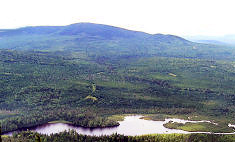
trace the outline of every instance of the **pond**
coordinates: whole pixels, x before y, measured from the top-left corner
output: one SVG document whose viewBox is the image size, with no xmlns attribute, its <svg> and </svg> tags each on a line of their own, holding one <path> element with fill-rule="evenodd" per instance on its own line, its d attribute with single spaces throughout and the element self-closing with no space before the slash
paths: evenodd
<svg viewBox="0 0 235 142">
<path fill-rule="evenodd" d="M 164 128 L 166 127 L 162 125 L 170 121 L 183 123 L 190 122 L 210 122 L 208 121 L 190 121 L 178 119 L 167 119 L 164 121 L 156 121 L 140 119 L 140 118 L 144 116 L 137 115 L 139 116 L 126 116 L 124 120 L 125 121 L 119 121 L 120 125 L 116 127 L 100 128 L 96 128 L 90 129 L 92 128 L 76 127 L 68 124 L 60 123 L 49 124 L 49 123 L 33 128 L 32 128 L 28 130 L 39 132 L 37 133 L 45 134 L 49 135 L 53 133 L 57 133 L 70 130 L 74 130 L 80 134 L 89 135 L 94 135 L 98 136 L 103 135 L 110 135 L 114 133 L 122 134 L 131 136 L 149 134 L 157 134 L 155 133 L 161 134 L 182 133 L 182 134 L 195 133 L 208 133 L 206 132 L 189 132 L 181 130 Z M 8 135 L 12 135 L 12 132 L 8 133 L 6 134 Z"/>
</svg>

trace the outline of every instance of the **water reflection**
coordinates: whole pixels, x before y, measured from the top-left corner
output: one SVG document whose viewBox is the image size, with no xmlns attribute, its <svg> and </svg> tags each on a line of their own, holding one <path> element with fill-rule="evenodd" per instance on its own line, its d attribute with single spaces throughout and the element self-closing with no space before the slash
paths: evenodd
<svg viewBox="0 0 235 142">
<path fill-rule="evenodd" d="M 182 122 L 187 120 L 173 119 L 167 119 L 164 121 L 156 121 L 140 119 L 143 116 L 128 116 L 126 117 L 125 117 L 124 121 L 119 121 L 120 125 L 116 127 L 102 128 L 93 128 L 95 129 L 80 127 L 75 127 L 68 124 L 61 123 L 49 124 L 45 124 L 41 126 L 39 126 L 35 128 L 29 129 L 30 130 L 35 131 L 42 134 L 46 134 L 49 135 L 53 133 L 57 133 L 70 130 L 74 130 L 80 134 L 89 135 L 94 135 L 98 136 L 103 135 L 110 135 L 114 133 L 122 134 L 127 135 L 133 136 L 137 135 L 152 134 L 156 133 L 160 134 L 181 133 L 185 134 L 189 133 L 193 133 L 192 132 L 182 131 L 184 130 L 169 129 L 164 127 L 163 124 L 168 122 L 171 121 L 178 121 Z M 193 132 L 196 133 L 204 133 L 202 132 Z M 9 133 L 9 135 L 11 134 L 13 133 Z"/>
</svg>

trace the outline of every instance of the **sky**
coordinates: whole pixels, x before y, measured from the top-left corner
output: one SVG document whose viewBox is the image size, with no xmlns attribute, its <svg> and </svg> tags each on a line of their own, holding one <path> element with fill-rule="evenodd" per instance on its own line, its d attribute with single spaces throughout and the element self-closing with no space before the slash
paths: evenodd
<svg viewBox="0 0 235 142">
<path fill-rule="evenodd" d="M 0 29 L 8 29 L 29 26 L 36 26 L 49 25 L 53 26 L 58 25 L 68 25 L 73 23 L 86 22 L 105 24 L 124 28 L 132 30 L 141 31 L 153 34 L 158 33 L 191 36 L 197 35 L 212 36 L 219 36 L 231 34 L 235 34 L 235 20 L 234 16 L 235 12 L 235 0 L 0 0 Z"/>
</svg>

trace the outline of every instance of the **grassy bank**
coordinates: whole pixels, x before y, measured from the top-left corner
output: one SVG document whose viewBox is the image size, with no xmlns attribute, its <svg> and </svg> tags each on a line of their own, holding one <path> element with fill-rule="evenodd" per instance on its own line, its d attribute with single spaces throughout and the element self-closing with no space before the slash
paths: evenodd
<svg viewBox="0 0 235 142">
<path fill-rule="evenodd" d="M 58 121 L 53 121 L 47 122 L 51 124 L 58 123 L 71 124 L 73 123 L 68 121 L 62 120 L 56 120 Z"/>
<path fill-rule="evenodd" d="M 184 124 L 182 123 L 173 122 L 169 121 L 171 122 L 164 124 L 164 127 L 172 129 L 178 129 L 191 132 L 206 132 L 223 133 L 233 133 L 234 131 L 234 129 L 229 127 L 225 124 L 220 124 L 216 125 L 211 123 L 204 122 L 192 123 L 188 122 Z"/>
</svg>

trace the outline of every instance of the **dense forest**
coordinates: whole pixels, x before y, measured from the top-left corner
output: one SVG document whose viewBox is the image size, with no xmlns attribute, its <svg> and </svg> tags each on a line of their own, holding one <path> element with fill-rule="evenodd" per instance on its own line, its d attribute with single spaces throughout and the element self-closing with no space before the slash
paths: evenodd
<svg viewBox="0 0 235 142">
<path fill-rule="evenodd" d="M 53 134 L 49 136 L 31 132 L 29 131 L 25 131 L 27 132 L 16 133 L 11 137 L 5 137 L 3 138 L 3 142 L 13 142 L 11 141 L 18 142 L 66 142 L 117 142 L 146 142 L 144 141 L 151 142 L 202 142 L 234 142 L 235 140 L 235 135 L 223 135 L 203 134 L 156 134 L 152 135 L 136 136 L 126 136 L 118 134 L 114 134 L 109 136 L 98 136 L 100 137 L 94 136 L 80 135 L 74 131 L 64 132 L 62 132 L 58 134 Z"/>
<path fill-rule="evenodd" d="M 0 53 L 1 95 L 0 101 L 1 115 L 0 114 L 3 132 L 14 130 L 20 128 L 33 126 L 56 120 L 64 120 L 69 121 L 76 125 L 88 127 L 95 127 L 114 126 L 119 124 L 112 119 L 112 115 L 119 114 L 130 114 L 134 113 L 143 114 L 157 114 L 180 115 L 191 116 L 198 115 L 205 119 L 212 119 L 218 122 L 223 126 L 230 122 L 234 122 L 234 99 L 234 89 L 235 79 L 233 62 L 217 61 L 211 61 L 200 59 L 190 59 L 159 57 L 141 57 L 113 58 L 107 59 L 90 57 L 85 58 L 68 53 L 64 54 L 55 52 L 21 51 L 2 50 Z"/>
<path fill-rule="evenodd" d="M 0 44 L 0 121 L 3 132 L 40 125 L 52 121 L 61 120 L 70 121 L 74 126 L 97 127 L 115 126 L 119 125 L 113 115 L 134 114 L 152 115 L 154 119 L 158 115 L 197 120 L 211 120 L 219 126 L 211 126 L 200 124 L 212 132 L 234 132 L 234 129 L 228 127 L 228 123 L 234 124 L 235 120 L 235 50 L 231 47 L 216 46 L 194 43 L 173 35 L 152 35 L 140 32 L 136 32 L 108 26 L 91 24 L 75 24 L 64 27 L 30 27 L 13 30 L 2 30 Z M 57 136 L 61 138 L 65 135 L 72 137 L 69 132 Z M 179 128 L 168 123 L 167 127 Z M 109 137 L 99 137 L 101 141 Z M 117 137 L 123 138 L 128 137 L 119 135 Z M 208 137 L 211 135 L 204 135 L 201 137 Z M 53 136 L 47 138 L 53 140 Z M 220 138 L 227 138 L 227 135 Z"/>
</svg>

